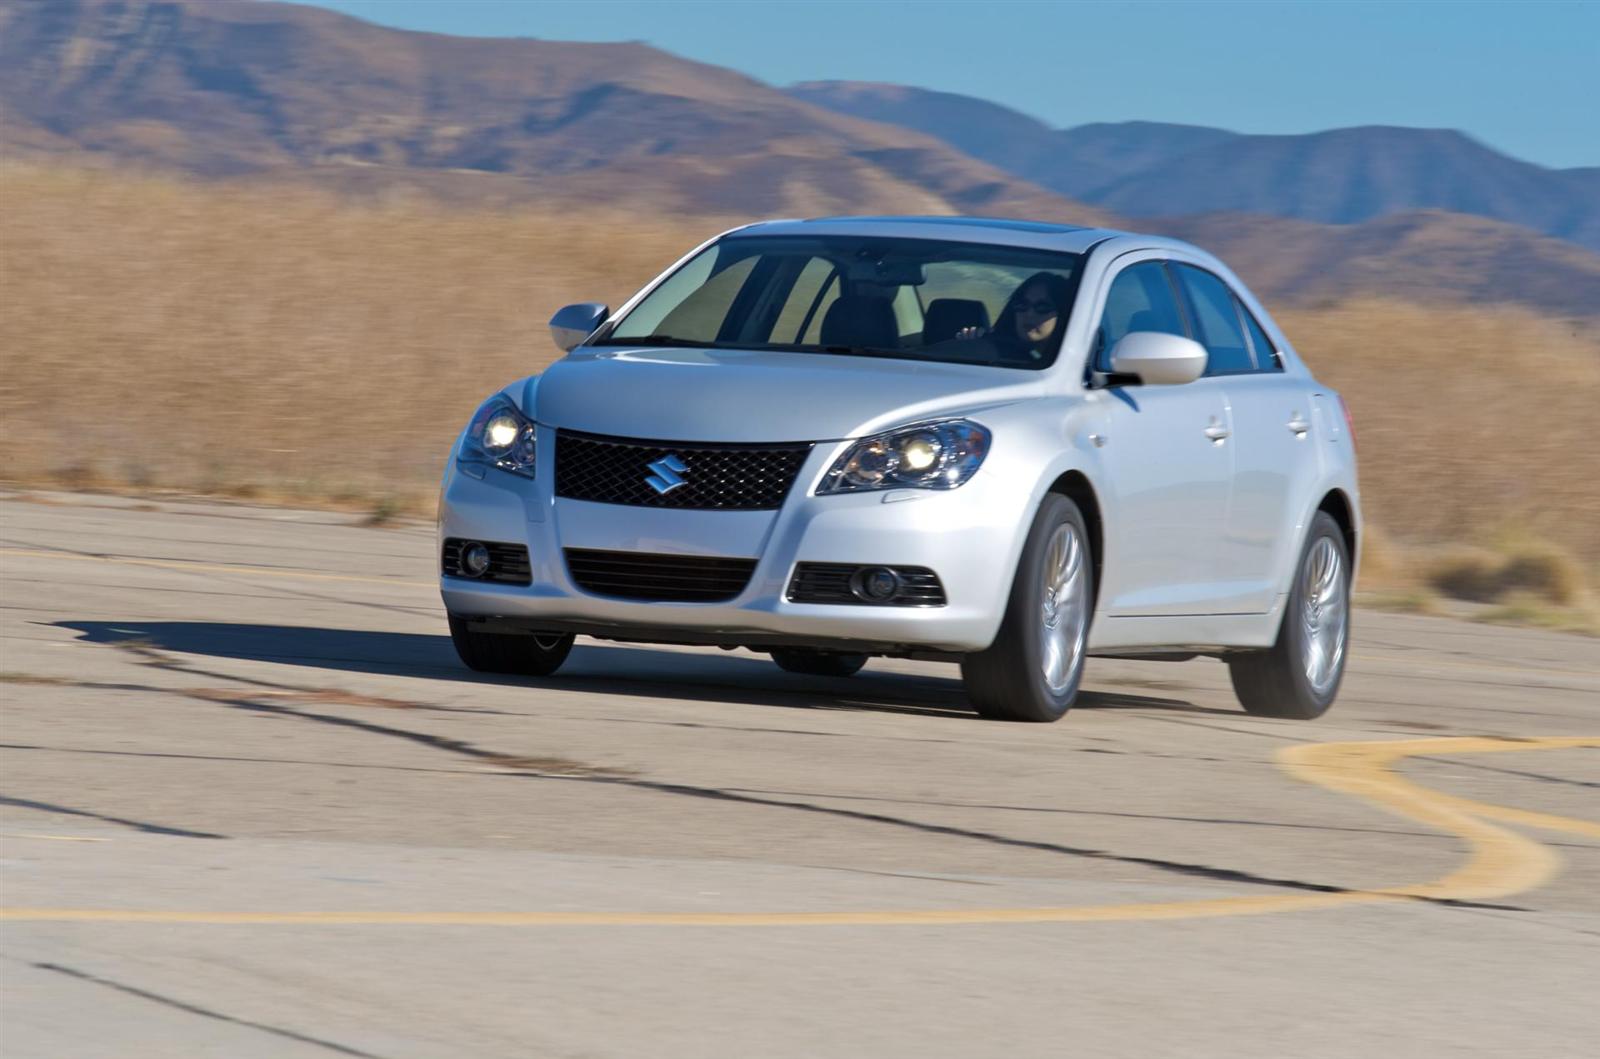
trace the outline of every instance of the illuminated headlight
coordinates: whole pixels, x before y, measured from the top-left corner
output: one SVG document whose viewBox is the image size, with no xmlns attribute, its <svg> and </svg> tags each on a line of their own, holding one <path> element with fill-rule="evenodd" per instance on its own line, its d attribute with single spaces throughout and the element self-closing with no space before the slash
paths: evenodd
<svg viewBox="0 0 1600 1059">
<path fill-rule="evenodd" d="M 461 442 L 458 458 L 464 462 L 491 465 L 532 479 L 535 473 L 535 427 L 504 394 L 497 394 L 482 405 L 474 415 Z"/>
<path fill-rule="evenodd" d="M 988 452 L 991 435 L 986 428 L 965 419 L 913 426 L 860 440 L 850 447 L 833 465 L 816 491 L 820 494 L 892 488 L 954 489 L 966 482 L 976 472 Z"/>
</svg>

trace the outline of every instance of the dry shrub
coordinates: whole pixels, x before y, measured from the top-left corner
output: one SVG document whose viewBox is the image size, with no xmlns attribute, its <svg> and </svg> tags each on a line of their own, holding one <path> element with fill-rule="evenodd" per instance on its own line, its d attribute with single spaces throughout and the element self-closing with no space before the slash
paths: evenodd
<svg viewBox="0 0 1600 1059">
<path fill-rule="evenodd" d="M 1576 603 L 1584 591 L 1584 580 L 1580 566 L 1570 556 L 1552 548 L 1541 552 L 1526 553 L 1509 558 L 1500 571 L 1500 580 L 1505 592 L 1533 594 L 1564 606 Z"/>
<path fill-rule="evenodd" d="M 1364 525 L 1360 556 L 1359 584 L 1364 589 L 1393 589 L 1411 586 L 1412 581 L 1399 547 L 1387 531 L 1375 523 L 1368 522 Z"/>
<path fill-rule="evenodd" d="M 1482 548 L 1455 548 L 1432 567 L 1428 575 L 1429 584 L 1447 596 L 1477 602 L 1498 602 L 1508 599 L 1537 599 L 1564 606 L 1576 605 L 1586 594 L 1585 576 L 1581 565 L 1569 554 L 1550 544 L 1518 538 L 1499 551 Z"/>
<path fill-rule="evenodd" d="M 1475 548 L 1459 548 L 1451 550 L 1433 564 L 1426 578 L 1430 585 L 1449 597 L 1476 602 L 1494 602 L 1502 593 L 1499 576 L 1504 560 L 1498 555 L 1485 549 Z"/>
</svg>

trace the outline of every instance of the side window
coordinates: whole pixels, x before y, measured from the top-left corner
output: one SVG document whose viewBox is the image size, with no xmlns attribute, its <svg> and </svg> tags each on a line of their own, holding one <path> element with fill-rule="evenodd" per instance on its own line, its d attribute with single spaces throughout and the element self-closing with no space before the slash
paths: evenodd
<svg viewBox="0 0 1600 1059">
<path fill-rule="evenodd" d="M 834 264 L 823 257 L 814 257 L 807 261 L 794 282 L 770 335 L 770 342 L 795 343 L 801 341 L 801 329 L 813 320 L 822 308 L 821 302 L 825 286 L 834 276 Z"/>
<path fill-rule="evenodd" d="M 924 315 L 916 286 L 904 285 L 898 288 L 892 303 L 896 316 L 898 333 L 902 339 L 915 338 L 913 345 L 919 344 L 924 326 Z"/>
<path fill-rule="evenodd" d="M 835 272 L 831 274 L 821 294 L 808 311 L 807 321 L 803 326 L 803 331 L 796 341 L 800 343 L 814 345 L 819 343 L 821 327 L 828 310 L 840 296 L 842 287 L 839 275 Z"/>
<path fill-rule="evenodd" d="M 1147 331 L 1187 336 L 1172 286 L 1163 263 L 1159 261 L 1147 261 L 1127 267 L 1115 277 L 1108 292 L 1096 344 L 1094 371 L 1110 372 L 1111 353 L 1118 340 L 1130 332 Z"/>
<path fill-rule="evenodd" d="M 1206 348 L 1209 354 L 1206 375 L 1211 376 L 1254 372 L 1255 368 L 1232 293 L 1224 282 L 1213 274 L 1192 266 L 1179 264 L 1176 270 L 1197 327 L 1197 338 Z"/>
<path fill-rule="evenodd" d="M 1250 338 L 1255 361 L 1258 370 L 1268 372 L 1283 371 L 1282 360 L 1278 355 L 1274 344 L 1251 313 L 1240 302 L 1238 306 L 1239 314 L 1244 321 Z"/>
</svg>

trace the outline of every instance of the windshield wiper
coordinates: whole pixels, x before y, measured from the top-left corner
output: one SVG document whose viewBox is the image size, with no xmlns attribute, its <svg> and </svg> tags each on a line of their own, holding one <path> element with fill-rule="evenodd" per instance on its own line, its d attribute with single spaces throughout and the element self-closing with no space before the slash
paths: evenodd
<svg viewBox="0 0 1600 1059">
<path fill-rule="evenodd" d="M 720 348 L 718 342 L 693 340 L 667 335 L 652 335 L 635 338 L 619 338 L 611 336 L 596 345 L 609 346 L 655 347 L 666 348 Z"/>
<path fill-rule="evenodd" d="M 909 351 L 905 350 L 866 346 L 832 345 L 816 347 L 810 347 L 827 354 L 881 356 L 903 356 Z"/>
</svg>

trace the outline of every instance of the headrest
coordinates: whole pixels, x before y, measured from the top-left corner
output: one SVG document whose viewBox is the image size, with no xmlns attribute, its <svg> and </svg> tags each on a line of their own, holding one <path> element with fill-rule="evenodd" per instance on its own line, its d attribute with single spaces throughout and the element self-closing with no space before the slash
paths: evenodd
<svg viewBox="0 0 1600 1059">
<path fill-rule="evenodd" d="M 891 302 L 887 299 L 847 294 L 836 299 L 825 314 L 820 331 L 821 345 L 855 346 L 893 349 L 899 346 L 898 326 Z"/>
</svg>

